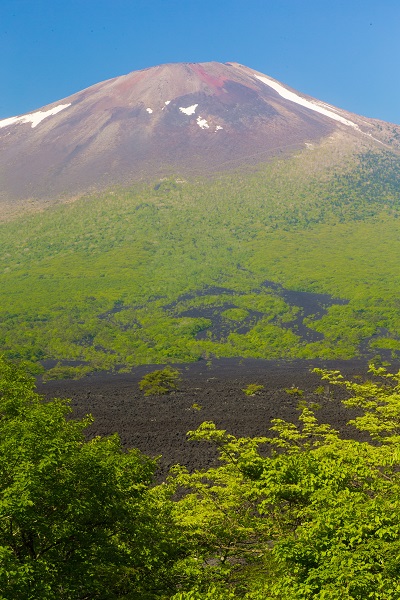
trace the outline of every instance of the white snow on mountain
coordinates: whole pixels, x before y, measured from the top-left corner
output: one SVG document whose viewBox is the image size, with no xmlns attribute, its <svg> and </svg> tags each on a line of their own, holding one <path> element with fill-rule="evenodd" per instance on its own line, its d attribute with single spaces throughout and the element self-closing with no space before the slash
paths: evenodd
<svg viewBox="0 0 400 600">
<path fill-rule="evenodd" d="M 71 105 L 71 103 L 67 104 L 62 104 L 55 107 L 46 111 L 39 111 L 25 115 L 16 117 L 11 117 L 0 121 L 0 128 L 3 128 L 13 124 L 24 123 L 31 123 L 31 127 L 34 128 L 42 121 L 49 116 L 54 115 L 63 110 Z"/>
<path fill-rule="evenodd" d="M 200 128 L 204 129 L 208 129 L 209 127 L 209 126 L 206 119 L 202 119 L 199 115 L 197 118 L 197 123 Z"/>
<path fill-rule="evenodd" d="M 302 97 L 287 89 L 276 81 L 266 77 L 255 75 L 256 78 L 272 88 L 282 97 L 288 100 L 296 103 L 309 109 L 324 115 L 330 118 L 340 122 L 357 130 L 360 128 L 354 123 L 331 110 L 320 105 L 318 105 Z"/>
<path fill-rule="evenodd" d="M 198 106 L 198 104 L 195 104 L 186 108 L 182 107 L 179 107 L 179 110 L 183 113 L 189 116 L 194 114 Z"/>
</svg>

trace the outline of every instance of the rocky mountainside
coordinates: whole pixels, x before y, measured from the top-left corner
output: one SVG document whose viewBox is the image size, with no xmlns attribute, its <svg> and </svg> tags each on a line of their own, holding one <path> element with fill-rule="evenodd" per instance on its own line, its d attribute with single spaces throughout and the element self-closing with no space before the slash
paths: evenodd
<svg viewBox="0 0 400 600">
<path fill-rule="evenodd" d="M 0 197 L 4 203 L 30 199 L 66 198 L 116 185 L 127 185 L 134 181 L 171 175 L 200 175 L 262 163 L 276 156 L 283 156 L 315 145 L 327 138 L 347 140 L 355 151 L 360 147 L 389 148 L 397 152 L 399 147 L 400 127 L 349 113 L 295 91 L 263 74 L 239 64 L 210 62 L 195 64 L 167 64 L 138 71 L 100 83 L 32 113 L 0 121 Z"/>
</svg>

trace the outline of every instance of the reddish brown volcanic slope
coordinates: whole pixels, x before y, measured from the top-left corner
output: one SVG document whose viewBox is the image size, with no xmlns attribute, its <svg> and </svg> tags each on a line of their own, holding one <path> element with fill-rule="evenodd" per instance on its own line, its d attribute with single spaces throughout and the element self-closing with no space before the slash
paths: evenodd
<svg viewBox="0 0 400 600">
<path fill-rule="evenodd" d="M 135 72 L 100 83 L 31 114 L 0 121 L 0 198 L 7 200 L 34 198 L 66 197 L 119 184 L 124 185 L 142 178 L 154 178 L 170 174 L 201 174 L 262 162 L 270 157 L 302 148 L 306 143 L 319 141 L 339 129 L 351 137 L 368 138 L 371 143 L 380 144 L 375 138 L 382 135 L 382 126 L 376 121 L 359 117 L 300 94 L 253 70 L 238 64 L 209 62 L 198 64 L 167 64 Z"/>
</svg>

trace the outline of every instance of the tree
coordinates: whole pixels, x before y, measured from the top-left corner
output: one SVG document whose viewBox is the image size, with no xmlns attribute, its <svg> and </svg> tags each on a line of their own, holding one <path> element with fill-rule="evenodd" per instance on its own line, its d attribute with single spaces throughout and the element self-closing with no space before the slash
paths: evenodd
<svg viewBox="0 0 400 600">
<path fill-rule="evenodd" d="M 22 370 L 0 359 L 0 582 L 1 598 L 30 600 L 99 598 L 103 600 L 121 598 L 160 598 L 164 592 L 176 589 L 169 570 L 180 550 L 171 518 L 169 500 L 162 487 L 155 490 L 150 488 L 156 462 L 135 450 L 124 452 L 116 435 L 84 441 L 84 429 L 93 420 L 89 416 L 80 421 L 70 419 L 68 402 L 56 399 L 46 403 L 34 390 L 34 381 Z"/>
<path fill-rule="evenodd" d="M 151 372 L 144 376 L 139 383 L 140 389 L 144 391 L 145 396 L 154 395 L 165 395 L 177 389 L 180 378 L 180 374 L 178 370 L 170 367 L 167 367 L 163 369 Z"/>
<path fill-rule="evenodd" d="M 222 466 L 203 472 L 190 473 L 184 468 L 176 468 L 176 481 L 188 492 L 177 505 L 182 521 L 187 523 L 187 535 L 197 540 L 197 553 L 192 555 L 194 570 L 198 564 L 198 587 L 176 596 L 180 600 L 202 600 L 210 597 L 210 588 L 215 590 L 215 598 L 224 597 L 221 589 L 237 598 L 252 600 L 340 600 L 399 600 L 400 591 L 400 373 L 393 374 L 371 367 L 372 380 L 363 383 L 345 380 L 339 372 L 318 371 L 333 386 L 343 386 L 349 394 L 345 404 L 359 409 L 361 414 L 350 423 L 371 436 L 371 442 L 342 439 L 330 426 L 318 423 L 314 408 L 301 399 L 299 425 L 275 419 L 272 426 L 273 437 L 253 439 L 235 437 L 209 423 L 204 423 L 189 435 L 191 439 L 212 442 L 219 450 Z M 268 444 L 271 450 L 268 457 L 259 451 L 260 444 Z"/>
</svg>

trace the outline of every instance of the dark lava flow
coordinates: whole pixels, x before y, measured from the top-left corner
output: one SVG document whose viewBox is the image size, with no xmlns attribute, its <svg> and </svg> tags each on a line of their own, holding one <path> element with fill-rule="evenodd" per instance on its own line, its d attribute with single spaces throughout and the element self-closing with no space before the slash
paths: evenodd
<svg viewBox="0 0 400 600">
<path fill-rule="evenodd" d="M 210 286 L 198 291 L 180 296 L 176 301 L 163 307 L 164 309 L 171 312 L 180 317 L 205 318 L 210 320 L 212 325 L 197 333 L 196 339 L 205 339 L 209 334 L 213 340 L 220 341 L 226 339 L 229 334 L 233 332 L 244 334 L 251 330 L 266 314 L 261 312 L 247 309 L 248 316 L 238 323 L 224 318 L 221 314 L 228 309 L 238 307 L 233 303 L 228 301 L 228 297 L 244 295 L 244 292 L 238 292 L 233 289 Z M 312 329 L 304 324 L 304 319 L 311 316 L 316 320 L 320 319 L 327 311 L 330 306 L 347 304 L 348 300 L 334 298 L 327 294 L 320 294 L 308 292 L 300 292 L 287 289 L 279 284 L 268 280 L 263 282 L 262 286 L 272 291 L 286 302 L 290 307 L 295 307 L 299 309 L 294 319 L 288 322 L 278 324 L 284 328 L 290 329 L 297 335 L 307 342 L 315 342 L 324 339 L 323 334 Z M 179 310 L 179 304 L 185 301 L 211 295 L 226 296 L 227 301 L 218 305 L 203 307 L 194 307 L 184 310 Z"/>
<path fill-rule="evenodd" d="M 316 366 L 341 370 L 345 377 L 366 376 L 368 367 L 366 360 L 334 361 L 299 361 L 287 362 L 250 359 L 220 359 L 208 364 L 204 361 L 178 366 L 182 373 L 182 381 L 177 391 L 169 395 L 145 397 L 138 387 L 142 375 L 162 366 L 150 365 L 138 367 L 130 374 L 97 374 L 78 380 L 51 381 L 38 384 L 38 391 L 48 397 L 70 398 L 74 417 L 81 417 L 90 412 L 96 419 L 87 431 L 88 437 L 118 433 L 125 448 L 134 447 L 151 456 L 161 455 L 158 480 L 164 478 L 171 465 L 178 463 L 188 466 L 191 470 L 207 468 L 218 464 L 216 452 L 208 443 L 186 441 L 186 434 L 205 421 L 213 421 L 219 427 L 237 436 L 254 436 L 267 435 L 272 419 L 279 418 L 295 422 L 298 415 L 297 407 L 300 397 L 284 391 L 293 388 L 304 390 L 303 398 L 320 403 L 322 408 L 318 411 L 319 421 L 329 423 L 346 437 L 364 439 L 363 435 L 345 424 L 355 415 L 354 411 L 344 407 L 340 402 L 347 394 L 340 388 L 331 389 L 327 395 L 326 385 L 322 395 L 315 390 L 322 385 L 319 376 L 309 370 Z M 265 386 L 258 395 L 249 397 L 242 390 L 252 382 Z"/>
<path fill-rule="evenodd" d="M 262 284 L 268 289 L 271 289 L 277 292 L 284 301 L 291 306 L 299 307 L 300 309 L 296 316 L 296 318 L 288 323 L 282 323 L 283 327 L 294 330 L 292 331 L 308 342 L 315 342 L 323 339 L 325 335 L 308 327 L 304 323 L 304 319 L 308 317 L 313 317 L 317 320 L 327 313 L 329 307 L 335 305 L 343 305 L 348 304 L 349 300 L 334 298 L 327 294 L 320 294 L 308 292 L 303 292 L 287 289 L 276 283 L 268 280 Z"/>
</svg>

